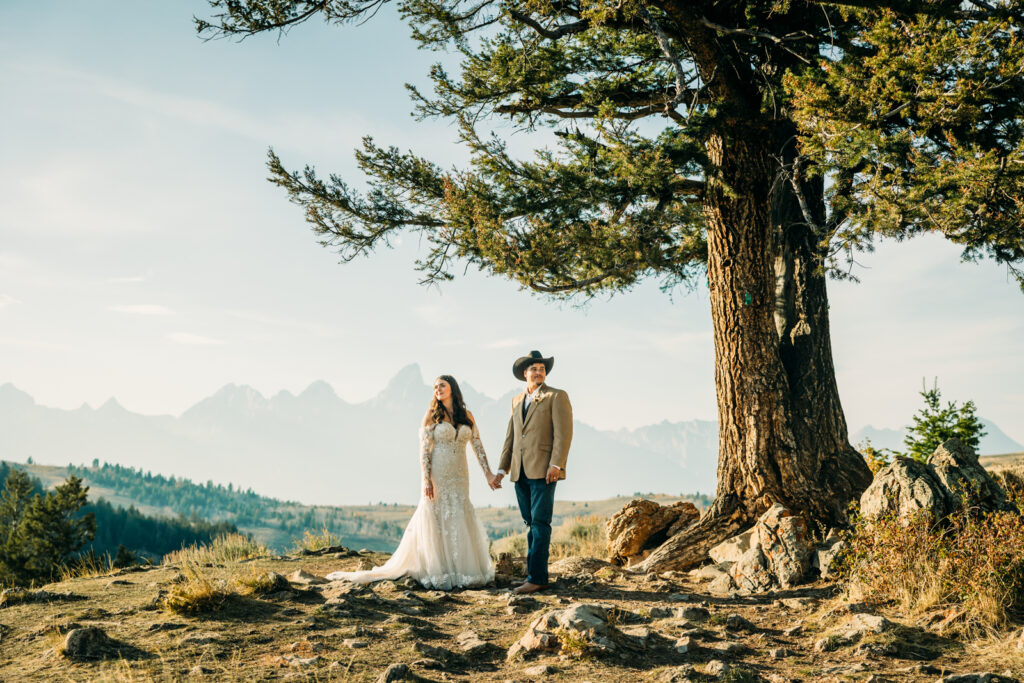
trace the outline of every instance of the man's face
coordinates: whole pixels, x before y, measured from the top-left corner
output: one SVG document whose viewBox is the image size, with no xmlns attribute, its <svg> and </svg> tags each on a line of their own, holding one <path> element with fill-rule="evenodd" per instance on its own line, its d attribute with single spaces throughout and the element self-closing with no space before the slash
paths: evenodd
<svg viewBox="0 0 1024 683">
<path fill-rule="evenodd" d="M 546 367 L 544 363 L 535 363 L 529 366 L 528 366 L 524 373 L 528 384 L 535 385 L 543 384 L 546 378 Z"/>
</svg>

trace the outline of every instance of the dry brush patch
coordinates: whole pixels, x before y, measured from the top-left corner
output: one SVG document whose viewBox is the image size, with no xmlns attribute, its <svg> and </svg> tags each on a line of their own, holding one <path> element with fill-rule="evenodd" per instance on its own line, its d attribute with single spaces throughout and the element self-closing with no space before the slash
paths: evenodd
<svg viewBox="0 0 1024 683">
<path fill-rule="evenodd" d="M 982 512 L 963 506 L 959 511 L 936 524 L 924 513 L 906 521 L 891 515 L 872 520 L 857 519 L 847 538 L 849 546 L 840 559 L 840 573 L 850 595 L 880 605 L 889 605 L 908 615 L 943 614 L 938 620 L 940 630 L 960 633 L 971 638 L 992 637 L 1014 626 L 1024 615 L 1024 517 L 1019 506 L 1022 501 L 1018 494 L 1012 494 L 1015 505 L 1012 511 Z"/>
</svg>

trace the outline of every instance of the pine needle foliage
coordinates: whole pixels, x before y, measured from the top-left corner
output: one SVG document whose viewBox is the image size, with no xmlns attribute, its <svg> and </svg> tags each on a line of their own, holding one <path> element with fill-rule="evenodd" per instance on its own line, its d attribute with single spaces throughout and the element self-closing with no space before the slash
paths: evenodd
<svg viewBox="0 0 1024 683">
<path fill-rule="evenodd" d="M 957 438 L 977 453 L 981 437 L 986 434 L 981 422 L 975 415 L 976 407 L 973 401 L 969 400 L 961 405 L 951 400 L 943 407 L 941 401 L 941 394 L 936 379 L 931 390 L 923 385 L 920 393 L 926 405 L 914 415 L 913 421 L 904 440 L 907 456 L 924 463 L 940 444 L 951 438 Z"/>
<path fill-rule="evenodd" d="M 365 192 L 335 175 L 324 178 L 311 167 L 292 172 L 272 150 L 267 154 L 271 180 L 301 206 L 322 243 L 349 260 L 387 245 L 404 230 L 419 233 L 429 249 L 418 265 L 427 283 L 451 279 L 460 260 L 549 295 L 622 291 L 648 276 L 660 278 L 666 287 L 700 284 L 707 255 L 705 196 L 711 186 L 727 191 L 708 150 L 708 140 L 759 137 L 775 141 L 777 188 L 791 189 L 819 243 L 816 258 L 837 277 L 848 273 L 854 254 L 881 236 L 902 239 L 933 231 L 962 246 L 965 260 L 991 256 L 1024 285 L 1024 19 L 1024 1 L 888 0 L 865 2 L 750 0 L 729 3 L 619 0 L 210 0 L 211 17 L 195 19 L 200 36 L 242 38 L 263 32 L 285 32 L 313 18 L 337 25 L 366 21 L 385 6 L 394 5 L 421 47 L 458 54 L 457 73 L 436 64 L 430 68 L 432 94 L 409 86 L 417 117 L 450 119 L 472 156 L 468 167 L 445 169 L 420 156 L 365 139 L 355 157 L 366 178 Z M 490 127 L 501 120 L 521 131 L 553 130 L 558 141 L 527 159 L 516 158 Z"/>
</svg>

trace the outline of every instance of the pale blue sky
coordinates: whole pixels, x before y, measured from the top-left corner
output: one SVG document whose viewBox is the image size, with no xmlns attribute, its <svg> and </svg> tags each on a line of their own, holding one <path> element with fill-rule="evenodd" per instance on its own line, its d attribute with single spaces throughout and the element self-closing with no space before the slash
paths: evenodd
<svg viewBox="0 0 1024 683">
<path fill-rule="evenodd" d="M 143 413 L 178 413 L 228 382 L 250 384 L 268 395 L 324 378 L 349 401 L 369 398 L 402 366 L 417 361 L 428 376 L 448 371 L 493 397 L 517 386 L 508 369 L 519 354 L 536 347 L 557 357 L 551 384 L 570 390 L 579 419 L 603 428 L 634 427 L 660 420 L 714 419 L 713 354 L 706 289 L 668 299 L 653 283 L 579 309 L 535 298 L 510 283 L 471 273 L 438 291 L 417 286 L 415 239 L 369 260 L 343 266 L 316 242 L 297 208 L 265 180 L 265 150 L 271 144 L 291 168 L 310 162 L 358 182 L 350 153 L 365 133 L 448 164 L 464 159 L 446 122 L 414 123 L 403 82 L 422 83 L 435 54 L 416 51 L 405 28 L 387 12 L 362 27 L 331 28 L 312 22 L 284 37 L 202 43 L 194 34 L 190 16 L 206 10 L 204 2 L 5 0 L 0 6 L 0 304 L 0 384 L 11 381 L 43 404 L 71 408 L 116 396 L 125 407 Z M 918 406 L 921 378 L 937 376 L 947 398 L 971 399 L 1011 437 L 1024 443 L 1024 296 L 994 264 L 960 264 L 957 248 L 927 237 L 861 256 L 863 284 L 831 283 L 833 344 L 843 401 L 851 427 L 904 425 Z M 515 147 L 525 149 L 531 138 L 519 135 Z"/>
</svg>

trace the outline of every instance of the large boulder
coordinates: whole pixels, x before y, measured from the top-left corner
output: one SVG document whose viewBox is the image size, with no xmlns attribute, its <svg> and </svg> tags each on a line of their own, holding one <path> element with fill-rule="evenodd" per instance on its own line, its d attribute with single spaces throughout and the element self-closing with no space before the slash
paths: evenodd
<svg viewBox="0 0 1024 683">
<path fill-rule="evenodd" d="M 644 499 L 636 499 L 628 503 L 607 521 L 608 555 L 611 562 L 620 566 L 625 565 L 629 566 L 643 560 L 649 552 L 666 540 L 697 520 L 700 514 L 698 509 L 691 502 L 679 502 L 666 506 Z"/>
<path fill-rule="evenodd" d="M 943 487 L 950 492 L 954 505 L 966 502 L 968 506 L 989 511 L 1008 509 L 1008 503 L 1004 490 L 985 468 L 980 465 L 977 454 L 969 447 L 957 439 L 950 439 L 939 445 L 928 460 L 928 465 L 933 468 L 936 477 Z"/>
<path fill-rule="evenodd" d="M 735 548 L 744 544 L 749 547 L 730 568 L 730 576 L 734 584 L 741 590 L 753 593 L 765 592 L 775 587 L 789 588 L 803 580 L 811 564 L 814 548 L 806 522 L 802 517 L 795 515 L 782 505 L 775 504 L 764 513 L 742 541 L 731 546 Z"/>
<path fill-rule="evenodd" d="M 965 501 L 969 506 L 985 510 L 1007 509 L 1005 493 L 994 478 L 980 465 L 974 452 L 957 439 L 949 439 L 941 444 L 924 464 L 901 456 L 878 472 L 861 497 L 861 514 L 868 519 L 894 517 L 906 523 L 922 514 L 932 521 L 937 521 L 955 511 Z"/>
</svg>

